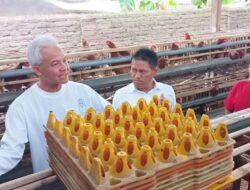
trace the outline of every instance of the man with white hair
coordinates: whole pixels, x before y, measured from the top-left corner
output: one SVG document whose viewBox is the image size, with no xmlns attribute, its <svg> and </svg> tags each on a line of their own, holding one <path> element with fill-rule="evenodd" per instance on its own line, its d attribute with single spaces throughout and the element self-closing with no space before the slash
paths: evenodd
<svg viewBox="0 0 250 190">
<path fill-rule="evenodd" d="M 63 120 L 67 111 L 72 110 L 72 109 L 83 115 L 87 109 L 87 108 L 92 107 L 98 112 L 102 112 L 105 106 L 109 103 L 87 85 L 69 81 L 69 67 L 62 50 L 59 46 L 57 41 L 54 37 L 45 35 L 36 38 L 28 45 L 28 61 L 37 77 L 38 75 L 39 81 L 28 89 L 11 104 L 7 112 L 5 122 L 6 130 L 0 144 L 0 176 L 15 167 L 22 158 L 25 147 L 25 143 L 29 142 L 32 160 L 33 171 L 37 172 L 48 168 L 48 156 L 46 148 L 46 141 L 44 135 L 45 130 L 43 126 L 46 122 L 50 111 L 54 111 L 57 118 Z"/>
</svg>

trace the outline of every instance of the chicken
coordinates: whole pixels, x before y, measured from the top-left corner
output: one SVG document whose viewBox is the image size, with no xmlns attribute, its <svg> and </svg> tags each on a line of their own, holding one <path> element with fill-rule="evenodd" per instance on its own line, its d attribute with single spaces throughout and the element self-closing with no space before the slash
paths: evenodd
<svg viewBox="0 0 250 190">
<path fill-rule="evenodd" d="M 189 33 L 187 31 L 184 35 L 185 40 L 191 40 L 191 37 Z"/>
<path fill-rule="evenodd" d="M 215 55 L 214 53 L 212 57 L 215 58 L 221 58 L 226 57 L 229 55 L 226 53 L 216 53 Z M 228 39 L 222 38 L 218 39 L 215 43 L 212 44 L 219 45 L 220 45 L 228 41 L 226 40 Z M 224 49 L 225 48 L 220 48 L 217 50 L 212 51 L 214 52 L 219 51 L 223 51 Z"/>
<path fill-rule="evenodd" d="M 239 58 L 241 58 L 242 59 L 245 55 L 245 50 L 243 49 L 241 50 L 237 50 L 239 54 Z"/>
<path fill-rule="evenodd" d="M 207 55 L 204 55 L 197 57 L 198 62 L 199 61 L 203 61 L 208 59 L 208 56 Z M 205 46 L 207 44 L 203 41 L 199 41 L 201 42 L 198 42 L 197 47 L 199 47 L 200 48 Z M 208 51 L 204 50 L 202 51 L 198 51 L 199 54 L 205 53 Z"/>
<path fill-rule="evenodd" d="M 159 69 L 163 69 L 168 66 L 168 58 L 164 57 L 159 57 L 158 62 L 158 67 Z M 155 52 L 158 52 L 159 49 L 157 45 L 153 45 L 149 46 L 149 48 L 150 49 Z"/>
<path fill-rule="evenodd" d="M 113 52 L 111 53 L 111 57 L 116 57 L 125 56 L 130 56 L 130 52 L 126 51 L 120 51 L 118 52 Z M 106 41 L 107 46 L 110 48 L 118 48 L 116 46 L 112 41 L 108 40 L 109 41 Z M 112 53 L 114 53 L 113 56 L 112 55 Z"/>
<path fill-rule="evenodd" d="M 100 75 L 100 73 L 98 72 L 90 72 L 92 73 L 88 73 L 82 74 L 80 78 L 79 79 L 79 75 L 73 76 L 73 80 L 80 80 L 81 78 L 85 79 L 87 78 L 91 78 L 95 76 Z M 85 55 L 81 56 L 79 60 L 82 61 L 93 60 L 97 60 L 99 59 L 99 55 L 97 54 L 94 54 L 90 55 Z M 81 46 L 85 49 L 89 50 L 90 48 L 90 46 L 88 40 L 84 37 L 82 37 L 81 40 Z M 72 69 L 72 73 L 73 72 L 84 70 L 88 70 L 97 69 L 101 67 L 99 66 L 91 66 L 93 67 L 88 67 L 77 69 Z M 103 73 L 102 71 L 101 73 Z"/>
<path fill-rule="evenodd" d="M 200 41 L 197 46 L 200 47 L 204 47 L 206 45 L 204 41 Z"/>
<path fill-rule="evenodd" d="M 150 49 L 155 52 L 158 52 L 159 50 L 157 45 L 153 45 L 149 46 L 149 48 Z"/>
<path fill-rule="evenodd" d="M 169 63 L 168 58 L 162 57 L 161 56 L 158 60 L 158 65 L 159 69 L 165 69 L 163 68 L 168 67 Z"/>
<path fill-rule="evenodd" d="M 29 63 L 26 61 L 27 62 L 22 62 L 17 65 L 14 69 L 16 69 L 29 68 L 30 67 Z"/>
<path fill-rule="evenodd" d="M 106 45 L 110 48 L 112 49 L 117 47 L 116 46 L 112 41 L 106 41 Z M 112 58 L 115 57 L 119 57 L 122 55 L 118 52 L 111 52 L 111 56 Z"/>
<path fill-rule="evenodd" d="M 229 53 L 229 58 L 233 60 L 238 59 L 242 59 L 244 56 L 245 55 L 245 51 L 243 50 L 234 50 Z"/>
<path fill-rule="evenodd" d="M 205 46 L 205 42 L 203 41 L 201 41 L 197 43 L 192 42 L 188 43 L 189 45 L 189 46 L 193 47 L 198 46 L 196 47 L 201 47 Z M 184 34 L 185 41 L 186 40 L 191 40 L 191 37 L 189 33 L 188 32 Z"/>
<path fill-rule="evenodd" d="M 167 57 L 169 58 L 166 60 L 165 59 L 166 65 L 166 66 L 173 65 L 177 62 L 174 60 L 168 60 L 174 58 L 181 56 L 179 55 L 171 55 Z M 179 44 L 175 42 L 170 45 L 170 50 L 178 50 L 179 48 Z"/>
<path fill-rule="evenodd" d="M 219 94 L 219 91 L 220 89 L 218 84 L 215 84 L 212 89 L 211 92 L 211 96 L 215 96 Z"/>
<path fill-rule="evenodd" d="M 118 52 L 111 52 L 111 58 L 115 57 L 130 56 L 130 52 L 126 51 L 120 51 Z M 128 73 L 130 71 L 130 67 L 124 67 L 126 68 L 122 68 L 114 69 L 114 72 L 117 74 L 121 74 Z M 115 44 L 115 42 L 114 44 L 111 40 L 107 40 L 109 41 L 106 41 L 106 44 L 109 48 L 114 49 L 112 48 L 117 48 Z M 122 66 L 125 64 L 119 64 Z M 127 64 L 129 64 L 128 62 Z"/>
<path fill-rule="evenodd" d="M 189 33 L 187 31 L 184 35 L 184 39 L 187 40 L 191 40 L 191 37 Z M 189 42 L 187 43 L 189 47 L 193 47 L 196 46 L 194 42 Z"/>
<path fill-rule="evenodd" d="M 87 39 L 83 37 L 81 39 L 81 44 L 83 48 L 89 48 L 90 46 Z M 97 58 L 97 55 L 88 55 L 83 57 L 80 59 L 94 60 L 98 59 Z"/>
<path fill-rule="evenodd" d="M 229 54 L 229 58 L 232 60 L 239 59 L 240 57 L 239 52 L 237 51 L 231 51 Z"/>
<path fill-rule="evenodd" d="M 170 50 L 171 48 L 171 50 L 175 50 L 179 49 L 179 45 L 176 43 L 172 43 L 171 46 Z"/>
<path fill-rule="evenodd" d="M 227 39 L 223 38 L 219 38 L 221 39 L 218 39 L 216 44 L 220 45 L 221 44 L 227 42 Z"/>
</svg>

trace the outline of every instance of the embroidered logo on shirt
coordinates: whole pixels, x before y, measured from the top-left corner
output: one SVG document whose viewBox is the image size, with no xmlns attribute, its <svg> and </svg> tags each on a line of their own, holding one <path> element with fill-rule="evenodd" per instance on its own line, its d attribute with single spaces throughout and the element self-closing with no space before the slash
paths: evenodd
<svg viewBox="0 0 250 190">
<path fill-rule="evenodd" d="M 78 100 L 78 106 L 80 114 L 83 115 L 85 114 L 87 107 L 87 106 L 82 98 L 81 98 L 79 99 Z"/>
</svg>

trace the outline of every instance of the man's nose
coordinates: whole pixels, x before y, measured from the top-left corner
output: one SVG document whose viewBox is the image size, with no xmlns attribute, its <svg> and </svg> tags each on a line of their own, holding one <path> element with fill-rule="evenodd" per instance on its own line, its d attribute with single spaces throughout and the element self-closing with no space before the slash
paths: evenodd
<svg viewBox="0 0 250 190">
<path fill-rule="evenodd" d="M 136 72 L 134 77 L 136 78 L 140 78 L 141 76 L 140 72 Z"/>
<path fill-rule="evenodd" d="M 66 61 L 66 63 L 62 63 L 62 64 L 60 68 L 62 71 L 67 70 L 69 70 L 69 65 Z"/>
</svg>

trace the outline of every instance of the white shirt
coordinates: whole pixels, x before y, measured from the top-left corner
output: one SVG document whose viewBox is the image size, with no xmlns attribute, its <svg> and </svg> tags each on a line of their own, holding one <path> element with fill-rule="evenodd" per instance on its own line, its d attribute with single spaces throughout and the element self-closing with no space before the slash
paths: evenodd
<svg viewBox="0 0 250 190">
<path fill-rule="evenodd" d="M 147 93 L 139 90 L 135 88 L 134 84 L 132 83 L 122 88 L 117 90 L 114 95 L 113 102 L 113 107 L 117 109 L 118 108 L 122 105 L 123 102 L 127 101 L 129 102 L 131 106 L 135 106 L 140 98 L 144 98 L 147 102 L 148 103 L 151 101 L 154 95 L 158 95 L 160 99 L 161 94 L 162 95 L 167 99 L 169 100 L 171 107 L 172 111 L 176 103 L 176 98 L 175 93 L 172 87 L 169 85 L 163 83 L 157 82 L 154 79 L 155 84 L 153 89 L 152 89 L 148 92 Z"/>
<path fill-rule="evenodd" d="M 0 144 L 0 175 L 4 174 L 16 166 L 22 158 L 25 147 L 25 143 L 29 141 L 33 168 L 34 172 L 37 172 L 49 168 L 48 162 L 47 145 L 44 135 L 45 129 L 42 125 L 46 125 L 49 113 L 49 111 L 54 111 L 57 118 L 63 120 L 66 114 L 66 112 L 72 109 L 78 113 L 84 115 L 87 108 L 92 107 L 98 112 L 103 112 L 105 106 L 109 103 L 88 86 L 78 83 L 70 81 L 62 86 L 62 88 L 57 92 L 52 93 L 46 92 L 40 89 L 36 83 L 28 89 L 11 104 L 7 112 L 5 123 L 6 130 Z"/>
</svg>

